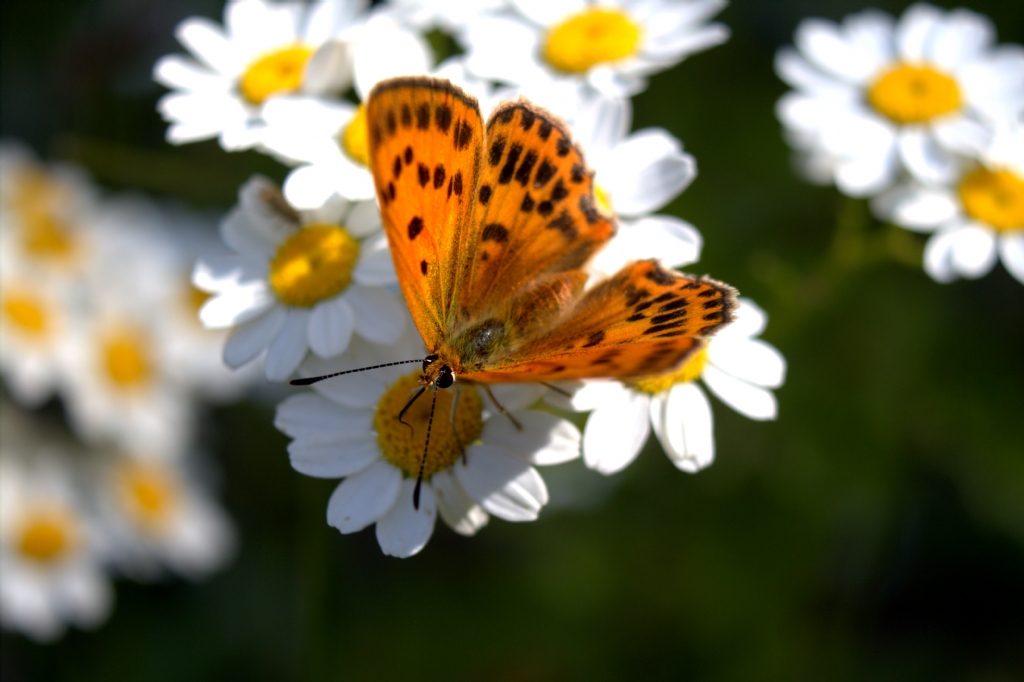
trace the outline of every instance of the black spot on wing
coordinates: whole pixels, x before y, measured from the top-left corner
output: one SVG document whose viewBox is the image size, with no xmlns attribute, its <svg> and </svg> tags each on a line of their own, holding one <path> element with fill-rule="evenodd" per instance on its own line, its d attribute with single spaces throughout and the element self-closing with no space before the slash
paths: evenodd
<svg viewBox="0 0 1024 682">
<path fill-rule="evenodd" d="M 581 164 L 575 163 L 571 169 L 570 178 L 573 183 L 580 183 L 584 180 L 585 174 L 584 168 Z"/>
<path fill-rule="evenodd" d="M 410 240 L 414 240 L 421 233 L 424 228 L 424 223 L 422 217 L 416 216 L 411 219 L 407 229 L 408 236 Z"/>
<path fill-rule="evenodd" d="M 506 124 L 510 123 L 513 117 L 515 112 L 515 108 L 510 106 L 500 111 L 497 116 L 497 120 L 501 123 Z"/>
<path fill-rule="evenodd" d="M 463 179 L 461 171 L 457 171 L 454 177 L 453 186 L 454 192 L 457 196 L 461 196 L 463 191 Z"/>
<path fill-rule="evenodd" d="M 489 150 L 489 155 L 488 159 L 491 166 L 495 166 L 499 164 L 503 155 L 506 142 L 504 137 L 499 136 L 493 141 Z"/>
<path fill-rule="evenodd" d="M 421 260 L 420 266 L 421 274 L 426 275 L 428 271 L 428 265 L 427 261 L 423 260 Z"/>
<path fill-rule="evenodd" d="M 715 288 L 710 288 L 705 290 L 698 293 L 697 296 L 701 298 L 709 298 L 715 296 L 718 292 Z M 697 287 L 700 284 L 695 283 Z"/>
<path fill-rule="evenodd" d="M 599 344 L 604 340 L 605 336 L 605 332 L 601 329 L 590 334 L 587 340 L 582 347 L 586 348 L 595 346 Z"/>
<path fill-rule="evenodd" d="M 535 206 L 535 200 L 531 197 L 529 193 L 527 192 L 524 197 L 520 207 L 520 211 L 528 213 L 531 212 Z"/>
<path fill-rule="evenodd" d="M 419 183 L 421 187 L 425 187 L 430 181 L 430 170 L 425 164 L 419 163 L 417 168 L 418 178 Z"/>
<path fill-rule="evenodd" d="M 416 113 L 416 127 L 421 130 L 426 130 L 429 128 L 430 118 L 430 109 L 428 103 L 422 103 L 417 106 Z"/>
<path fill-rule="evenodd" d="M 680 298 L 662 305 L 658 310 L 659 313 L 669 312 L 680 308 L 684 308 L 688 305 L 688 301 L 686 299 Z"/>
<path fill-rule="evenodd" d="M 458 150 L 462 150 L 468 147 L 472 137 L 473 130 L 468 122 L 459 120 L 454 127 L 453 138 L 453 145 Z"/>
<path fill-rule="evenodd" d="M 600 215 L 595 205 L 593 196 L 589 194 L 582 194 L 579 199 L 578 206 L 580 210 L 583 214 L 588 224 L 592 225 L 598 222 Z"/>
<path fill-rule="evenodd" d="M 498 223 L 491 223 L 485 227 L 481 235 L 482 241 L 494 241 L 498 243 L 503 243 L 508 241 L 508 230 L 502 225 Z"/>
<path fill-rule="evenodd" d="M 490 186 L 486 184 L 480 187 L 479 194 L 479 199 L 480 203 L 486 206 L 491 198 L 492 191 Z"/>
<path fill-rule="evenodd" d="M 404 155 L 404 160 L 407 165 L 411 164 L 414 155 L 411 146 L 407 146 Z"/>
<path fill-rule="evenodd" d="M 396 131 L 397 127 L 397 123 L 394 111 L 392 110 L 388 110 L 386 116 L 386 125 L 389 135 L 393 135 Z"/>
<path fill-rule="evenodd" d="M 508 184 L 511 180 L 515 171 L 516 165 L 522 152 L 522 145 L 518 143 L 513 143 L 509 149 L 505 162 L 499 174 L 498 182 L 501 184 Z"/>
<path fill-rule="evenodd" d="M 401 157 L 396 155 L 394 160 L 393 169 L 393 174 L 395 180 L 399 179 L 402 169 L 402 162 Z"/>
<path fill-rule="evenodd" d="M 552 122 L 546 119 L 542 119 L 540 125 L 538 129 L 538 135 L 542 141 L 547 141 L 549 138 L 553 129 L 553 125 Z"/>
<path fill-rule="evenodd" d="M 515 179 L 521 186 L 525 187 L 529 181 L 532 170 L 537 161 L 538 157 L 535 151 L 529 149 L 515 174 Z"/>
<path fill-rule="evenodd" d="M 442 104 L 435 107 L 435 120 L 438 130 L 443 133 L 447 134 L 452 122 L 452 111 L 450 106 Z"/>
<path fill-rule="evenodd" d="M 409 129 L 412 125 L 412 113 L 410 108 L 408 104 L 403 104 L 401 108 L 401 123 L 403 128 Z"/>
<path fill-rule="evenodd" d="M 676 280 L 676 276 L 672 273 L 665 269 L 659 263 L 652 263 L 652 267 L 644 276 L 649 280 L 657 284 L 665 286 L 671 285 Z"/>
<path fill-rule="evenodd" d="M 534 124 L 537 117 L 535 113 L 527 109 L 521 109 L 521 118 L 520 122 L 523 130 L 528 132 Z"/>
<path fill-rule="evenodd" d="M 574 241 L 579 234 L 572 217 L 568 211 L 564 210 L 545 226 L 549 229 L 555 229 L 561 231 L 568 241 Z"/>
<path fill-rule="evenodd" d="M 446 175 L 445 167 L 441 164 L 439 164 L 434 168 L 433 181 L 433 185 L 435 189 L 439 189 L 444 183 Z"/>
<path fill-rule="evenodd" d="M 687 310 L 679 310 L 652 317 L 650 321 L 652 325 L 658 325 L 685 317 L 687 314 Z"/>
<path fill-rule="evenodd" d="M 390 200 L 394 200 L 396 195 L 396 190 L 395 186 L 393 182 L 389 182 L 388 189 L 388 195 Z"/>
<path fill-rule="evenodd" d="M 642 332 L 643 335 L 647 335 L 654 334 L 678 328 L 687 322 L 684 320 L 677 320 L 675 321 L 649 327 Z"/>
<path fill-rule="evenodd" d="M 568 139 L 564 137 L 560 137 L 556 143 L 556 152 L 559 157 L 563 157 L 567 156 L 571 148 L 571 145 Z"/>
<path fill-rule="evenodd" d="M 537 210 L 539 214 L 543 217 L 549 217 L 553 211 L 553 205 L 549 200 L 544 200 L 537 206 Z"/>
<path fill-rule="evenodd" d="M 556 168 L 545 158 L 538 167 L 534 180 L 534 188 L 539 189 L 545 186 L 552 178 L 556 172 Z"/>
<path fill-rule="evenodd" d="M 559 178 L 551 192 L 550 200 L 556 204 L 563 200 L 568 196 L 569 192 L 561 178 Z"/>
</svg>

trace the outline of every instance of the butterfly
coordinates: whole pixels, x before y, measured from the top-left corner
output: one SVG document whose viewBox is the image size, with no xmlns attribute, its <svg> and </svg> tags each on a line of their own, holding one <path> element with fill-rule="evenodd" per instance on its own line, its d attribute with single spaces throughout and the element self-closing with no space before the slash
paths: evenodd
<svg viewBox="0 0 1024 682">
<path fill-rule="evenodd" d="M 613 276 L 585 290 L 587 261 L 615 234 L 615 219 L 601 210 L 595 201 L 593 176 L 563 122 L 524 99 L 499 105 L 485 124 L 476 100 L 448 81 L 427 77 L 402 77 L 378 83 L 366 102 L 370 163 L 383 222 L 401 290 L 429 354 L 423 361 L 422 388 L 446 389 L 458 381 L 473 384 L 558 381 L 601 377 L 621 379 L 665 372 L 677 367 L 704 345 L 705 339 L 732 320 L 737 294 L 729 285 L 668 270 L 652 259 L 630 263 Z M 306 384 L 325 377 L 292 382 Z"/>
</svg>

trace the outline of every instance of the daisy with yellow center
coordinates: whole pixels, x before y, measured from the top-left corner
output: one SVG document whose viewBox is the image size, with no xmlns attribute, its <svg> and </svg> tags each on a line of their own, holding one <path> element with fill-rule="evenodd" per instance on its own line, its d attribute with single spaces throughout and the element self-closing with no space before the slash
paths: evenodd
<svg viewBox="0 0 1024 682">
<path fill-rule="evenodd" d="M 999 131 L 974 162 L 955 181 L 945 185 L 925 185 L 918 183 L 904 183 L 878 198 L 874 206 L 880 216 L 908 229 L 934 233 L 925 247 L 924 268 L 937 282 L 950 282 L 959 278 L 977 278 L 989 272 L 998 259 L 1015 278 L 1024 283 L 1024 130 L 1014 127 Z"/>
<path fill-rule="evenodd" d="M 232 557 L 237 543 L 234 530 L 228 517 L 199 485 L 186 474 L 180 460 L 175 463 L 149 457 L 113 458 L 105 464 L 105 487 L 101 496 L 101 509 L 111 545 L 109 551 L 120 569 L 138 579 L 145 580 L 159 577 L 168 570 L 191 579 L 199 579 L 222 567 Z"/>
<path fill-rule="evenodd" d="M 991 138 L 991 122 L 1013 118 L 1024 104 L 1024 92 L 1016 85 L 1024 76 L 1024 61 L 1006 58 L 1004 49 L 995 45 L 995 29 L 986 17 L 961 9 L 948 12 L 920 2 L 911 6 L 898 20 L 874 9 L 847 16 L 841 24 L 813 18 L 801 23 L 796 34 L 796 49 L 786 47 L 777 55 L 776 68 L 781 78 L 796 89 L 780 99 L 776 110 L 806 172 L 814 181 L 834 182 L 841 191 L 852 196 L 874 196 L 893 185 L 905 171 L 920 182 L 934 185 L 952 183 L 965 171 L 961 154 L 976 141 Z"/>
<path fill-rule="evenodd" d="M 241 187 L 239 205 L 223 220 L 220 233 L 236 255 L 200 260 L 192 280 L 199 289 L 212 295 L 199 310 L 200 320 L 209 328 L 232 329 L 222 352 L 225 364 L 234 368 L 247 364 L 265 350 L 264 367 L 268 380 L 283 381 L 292 375 L 309 350 L 321 357 L 331 357 L 344 352 L 354 335 L 380 343 L 394 343 L 405 326 L 405 314 L 397 298 L 382 287 L 397 282 L 374 200 L 351 203 L 337 196 L 316 211 L 297 211 L 284 198 L 277 187 L 258 176 Z"/>
<path fill-rule="evenodd" d="M 599 381 L 585 383 L 563 406 L 572 409 L 591 412 L 583 434 L 583 456 L 587 466 L 605 474 L 616 473 L 630 464 L 642 449 L 652 429 L 666 454 L 679 469 L 692 474 L 711 464 L 715 451 L 711 405 L 698 380 L 729 406 L 751 419 L 770 420 L 776 418 L 777 406 L 772 390 L 783 384 L 786 362 L 775 348 L 757 338 L 766 324 L 766 314 L 749 300 L 741 299 L 733 324 L 709 340 L 704 348 L 693 355 L 678 369 L 661 375 L 623 382 Z"/>
<path fill-rule="evenodd" d="M 726 5 L 718 0 L 693 0 L 689 2 L 644 4 L 618 1 L 592 3 L 581 0 L 513 0 L 511 13 L 482 14 L 469 19 L 463 35 L 469 70 L 479 76 L 524 87 L 532 96 L 532 85 L 547 80 L 578 83 L 608 96 L 629 96 L 644 90 L 647 76 L 675 65 L 689 55 L 722 43 L 728 38 L 728 29 L 722 25 L 706 23 Z"/>
<path fill-rule="evenodd" d="M 355 24 L 362 5 L 358 0 L 320 0 L 307 5 L 263 0 L 231 0 L 224 9 L 224 27 L 203 18 L 191 17 L 179 24 L 175 35 L 191 55 L 168 55 L 157 61 L 153 78 L 173 91 L 161 98 L 157 108 L 170 125 L 167 131 L 168 142 L 183 143 L 218 137 L 225 150 L 249 149 L 259 142 L 261 108 L 278 97 L 297 94 L 319 97 L 343 92 L 352 82 L 351 62 L 344 34 Z"/>
<path fill-rule="evenodd" d="M 0 464 L 0 561 L 4 577 L 0 584 L 0 614 L 4 628 L 19 630 L 36 640 L 50 641 L 60 636 L 68 624 L 86 628 L 93 627 L 106 618 L 112 604 L 112 588 L 100 565 L 94 520 L 79 504 L 72 483 L 69 459 L 37 455 L 29 465 L 5 448 Z"/>
<path fill-rule="evenodd" d="M 401 365 L 349 375 L 316 384 L 314 392 L 294 395 L 279 405 L 275 425 L 293 439 L 288 448 L 293 468 L 302 473 L 323 478 L 345 478 L 332 495 L 326 511 L 329 524 L 348 534 L 374 524 L 383 553 L 404 558 L 420 552 L 432 534 L 437 514 L 459 534 L 474 535 L 493 515 L 508 521 L 534 521 L 548 499 L 547 488 L 534 466 L 561 463 L 579 456 L 579 433 L 571 423 L 545 412 L 527 409 L 545 393 L 543 387 L 527 385 L 494 386 L 492 391 L 509 415 L 500 414 L 486 394 L 469 385 L 438 390 L 418 509 L 413 506 L 413 493 L 423 454 L 433 395 L 428 392 L 407 410 L 401 423 L 397 417 L 419 384 L 419 371 L 408 371 L 416 365 Z M 415 334 L 407 334 L 395 346 L 376 346 L 357 339 L 341 358 L 330 361 L 310 359 L 300 373 L 309 376 L 426 355 Z"/>
</svg>

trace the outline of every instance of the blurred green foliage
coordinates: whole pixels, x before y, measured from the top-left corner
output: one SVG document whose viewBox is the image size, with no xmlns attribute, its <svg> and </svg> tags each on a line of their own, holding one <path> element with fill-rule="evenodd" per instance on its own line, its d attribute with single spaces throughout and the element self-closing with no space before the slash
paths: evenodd
<svg viewBox="0 0 1024 682">
<path fill-rule="evenodd" d="M 1024 432 L 1024 288 L 999 267 L 982 281 L 936 285 L 915 264 L 922 240 L 871 222 L 863 205 L 795 178 L 772 106 L 786 88 L 773 74 L 772 59 L 805 15 L 839 18 L 866 5 L 858 2 L 735 2 L 720 17 L 734 30 L 731 41 L 660 75 L 635 101 L 635 127 L 662 126 L 679 136 L 698 160 L 700 176 L 668 210 L 694 223 L 707 240 L 699 270 L 728 281 L 766 308 L 772 318 L 765 337 L 785 353 L 790 369 L 777 423 L 754 423 L 715 403 L 718 462 L 695 477 L 676 471 L 653 441 L 635 464 L 611 483 L 575 464 L 558 476 L 592 495 L 588 509 L 548 510 L 537 523 L 517 525 L 495 521 L 474 539 L 461 538 L 440 524 L 424 553 L 404 562 L 382 556 L 371 530 L 343 537 L 325 524 L 326 501 L 335 483 L 306 478 L 291 470 L 269 406 L 250 403 L 216 411 L 205 425 L 223 475 L 224 500 L 241 528 L 242 552 L 233 567 L 199 587 L 173 581 L 150 587 L 121 581 L 115 614 L 97 633 L 72 632 L 57 645 L 41 646 L 5 633 L 2 645 L 3 680 L 382 680 L 599 680 L 640 679 L 1014 680 L 1024 678 Z M 48 156 L 79 161 L 109 188 L 135 187 L 204 207 L 228 208 L 240 183 L 254 170 L 281 179 L 285 169 L 257 153 L 223 154 L 214 142 L 170 148 L 153 105 L 162 91 L 148 80 L 157 56 L 176 50 L 172 27 L 188 14 L 221 15 L 217 2 L 55 1 L 2 4 L 2 131 Z M 1017 2 L 971 2 L 996 22 L 1001 41 L 1024 42 L 1024 22 Z M 906 3 L 874 4 L 897 14 Z"/>
</svg>

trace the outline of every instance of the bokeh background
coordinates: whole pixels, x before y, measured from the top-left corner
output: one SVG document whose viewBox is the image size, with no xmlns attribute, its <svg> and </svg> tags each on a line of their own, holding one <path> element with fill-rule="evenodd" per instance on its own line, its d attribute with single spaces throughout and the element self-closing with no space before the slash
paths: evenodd
<svg viewBox="0 0 1024 682">
<path fill-rule="evenodd" d="M 610 480 L 575 463 L 545 472 L 554 497 L 538 523 L 518 525 L 495 521 L 475 538 L 460 537 L 441 525 L 423 554 L 404 561 L 382 556 L 371 530 L 344 537 L 325 523 L 326 501 L 337 482 L 307 478 L 289 468 L 285 437 L 272 427 L 273 401 L 251 401 L 214 412 L 203 426 L 223 478 L 221 497 L 240 528 L 241 549 L 234 565 L 199 586 L 172 580 L 153 586 L 119 582 L 114 615 L 96 632 L 71 631 L 57 644 L 41 645 L 5 632 L 1 648 L 3 680 L 480 680 L 653 679 L 1024 680 L 1024 288 L 1000 267 L 979 281 L 937 285 L 917 266 L 922 239 L 873 222 L 863 204 L 795 177 L 772 105 L 786 88 L 773 74 L 772 57 L 806 15 L 838 19 L 868 3 L 814 2 L 735 2 L 718 17 L 734 31 L 730 41 L 657 76 L 635 102 L 635 127 L 664 126 L 698 158 L 699 178 L 667 210 L 700 228 L 706 243 L 698 270 L 726 280 L 760 303 L 771 317 L 764 337 L 786 355 L 790 369 L 775 423 L 754 423 L 715 403 L 717 462 L 695 477 L 678 472 L 651 441 L 637 463 Z M 222 16 L 214 0 L 13 0 L 0 4 L 0 133 L 29 143 L 43 158 L 76 161 L 109 189 L 134 188 L 204 210 L 227 210 L 240 184 L 254 171 L 282 180 L 286 169 L 256 152 L 227 154 L 214 141 L 175 148 L 166 144 L 154 105 L 163 90 L 149 79 L 155 58 L 178 50 L 172 30 L 187 15 Z M 964 2 L 995 20 L 1001 42 L 1024 43 L 1024 13 L 1017 2 Z M 870 4 L 900 13 L 905 1 Z"/>
</svg>

